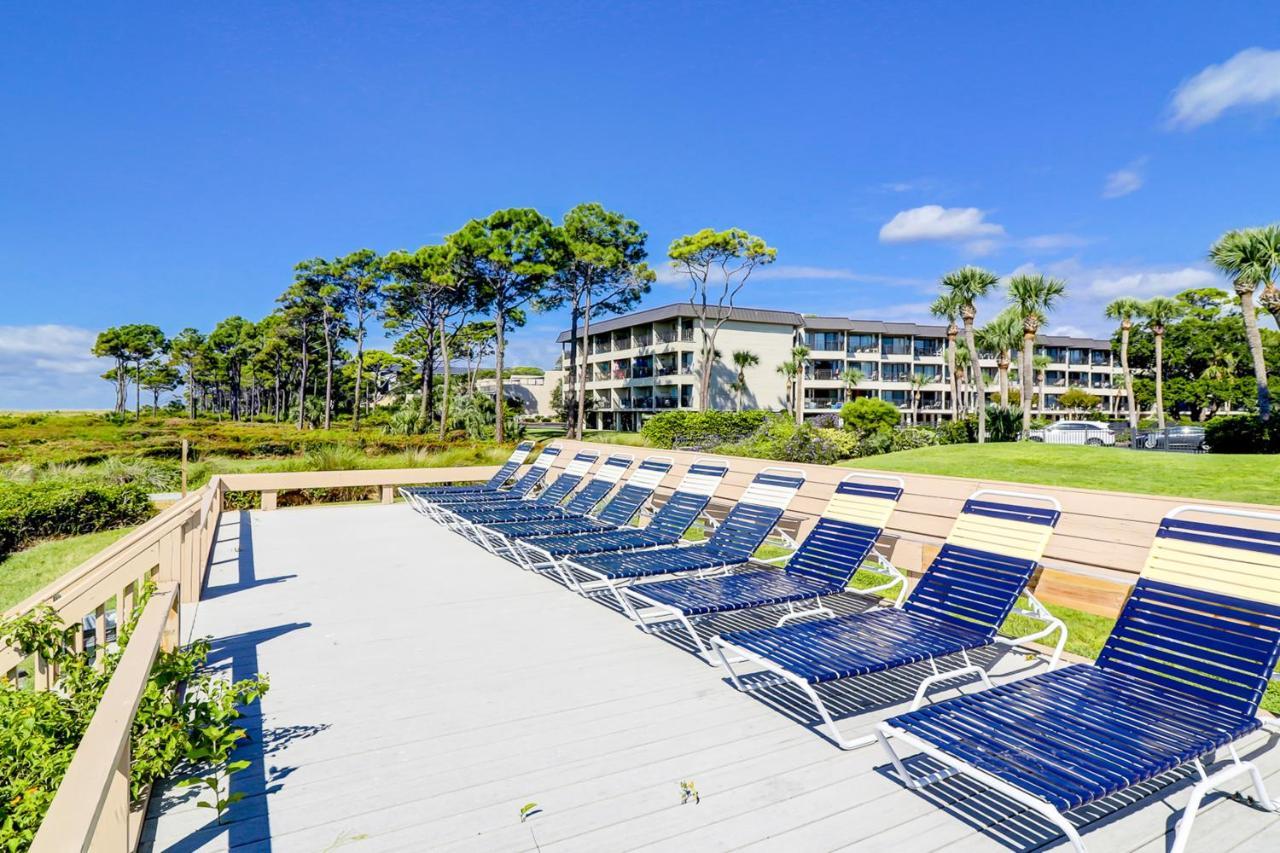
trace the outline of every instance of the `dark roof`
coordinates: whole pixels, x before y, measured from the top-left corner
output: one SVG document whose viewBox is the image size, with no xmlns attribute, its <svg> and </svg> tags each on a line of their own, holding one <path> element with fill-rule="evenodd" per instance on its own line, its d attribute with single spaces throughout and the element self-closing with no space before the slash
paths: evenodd
<svg viewBox="0 0 1280 853">
<path fill-rule="evenodd" d="M 606 332 L 639 324 L 682 318 L 696 318 L 697 314 L 688 302 L 666 305 L 592 323 L 591 334 Z M 793 312 L 737 307 L 728 310 L 730 320 L 797 326 L 801 325 L 801 315 Z M 722 310 L 710 305 L 707 317 L 719 319 Z M 558 344 L 570 341 L 570 330 L 565 330 L 557 338 Z"/>
<path fill-rule="evenodd" d="M 786 311 L 736 307 L 729 311 L 729 318 L 735 320 L 793 326 L 818 331 L 834 330 L 868 334 L 872 333 L 940 338 L 946 336 L 946 326 L 807 315 Z M 591 334 L 607 332 L 639 324 L 678 318 L 696 318 L 696 313 L 688 302 L 666 305 L 592 323 Z M 1036 339 L 1039 345 L 1100 349 L 1111 349 L 1110 340 L 1041 335 Z M 570 330 L 565 330 L 557 338 L 557 343 L 567 343 L 570 338 Z M 707 316 L 717 319 L 720 311 L 712 306 Z"/>
</svg>

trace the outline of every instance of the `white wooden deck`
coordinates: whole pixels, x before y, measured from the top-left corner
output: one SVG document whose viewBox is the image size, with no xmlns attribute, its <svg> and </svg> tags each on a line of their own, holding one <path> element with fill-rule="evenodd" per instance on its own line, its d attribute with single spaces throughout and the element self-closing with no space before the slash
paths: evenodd
<svg viewBox="0 0 1280 853">
<path fill-rule="evenodd" d="M 619 614 L 483 552 L 399 505 L 318 508 L 226 515 L 207 592 L 194 617 L 194 633 L 215 637 L 213 659 L 239 677 L 258 671 L 271 675 L 272 691 L 244 722 L 253 740 L 240 753 L 254 764 L 234 778 L 233 788 L 247 794 L 219 827 L 186 789 L 160 790 L 153 799 L 142 848 L 155 851 L 238 850 L 581 850 L 1033 850 L 1063 846 L 1055 830 L 1002 797 L 958 777 L 916 794 L 900 787 L 877 746 L 844 753 L 815 732 L 815 715 L 791 694 L 741 693 L 666 636 L 645 636 Z M 1091 851 L 1164 851 L 1189 786 L 1177 776 L 1145 798 L 1129 796 L 1080 816 Z M 1280 819 L 1219 796 L 1198 821 L 1192 850 L 1280 850 Z M 894 680 L 840 686 L 833 702 L 855 715 L 860 706 L 910 697 Z M 1275 794 L 1280 794 L 1280 749 L 1261 757 Z M 889 713 L 881 708 L 842 720 L 847 732 Z M 680 805 L 680 780 L 694 781 L 702 803 Z M 1040 665 L 1012 655 L 997 664 L 997 673 Z M 1263 753 L 1276 738 L 1258 734 L 1243 752 Z M 534 801 L 540 812 L 521 825 L 517 810 Z"/>
</svg>

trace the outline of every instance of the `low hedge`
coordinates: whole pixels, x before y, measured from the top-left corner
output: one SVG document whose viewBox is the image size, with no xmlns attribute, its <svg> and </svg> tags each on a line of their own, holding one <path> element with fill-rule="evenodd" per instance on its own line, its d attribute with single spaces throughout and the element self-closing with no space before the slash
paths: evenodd
<svg viewBox="0 0 1280 853">
<path fill-rule="evenodd" d="M 1280 429 L 1271 422 L 1264 422 L 1254 415 L 1217 416 L 1205 424 L 1205 440 L 1212 453 L 1244 454 L 1249 453 L 1280 453 Z"/>
<path fill-rule="evenodd" d="M 655 447 L 671 448 L 679 444 L 728 443 L 738 442 L 751 436 L 765 423 L 766 413 L 758 410 L 740 412 L 711 411 L 703 412 L 681 411 L 664 412 L 656 415 L 646 421 L 641 430 L 642 435 Z"/>
<path fill-rule="evenodd" d="M 153 516 L 156 510 L 143 486 L 136 484 L 119 485 L 78 479 L 49 479 L 32 483 L 0 482 L 0 558 L 44 538 L 74 535 L 138 524 Z"/>
</svg>

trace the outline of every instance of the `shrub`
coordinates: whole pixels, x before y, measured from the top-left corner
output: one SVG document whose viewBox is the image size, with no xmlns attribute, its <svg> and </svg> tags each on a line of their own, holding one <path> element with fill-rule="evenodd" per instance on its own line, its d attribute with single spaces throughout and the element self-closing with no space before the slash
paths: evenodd
<svg viewBox="0 0 1280 853">
<path fill-rule="evenodd" d="M 909 427 L 893 432 L 890 441 L 890 448 L 893 452 L 914 449 L 938 444 L 938 438 L 934 431 L 926 428 L 918 427 Z"/>
<path fill-rule="evenodd" d="M 1205 439 L 1212 453 L 1271 453 L 1280 452 L 1280 431 L 1251 415 L 1223 416 L 1213 418 L 1205 424 L 1206 435 Z"/>
<path fill-rule="evenodd" d="M 970 416 L 963 418 L 950 420 L 941 422 L 934 430 L 939 444 L 961 444 L 976 442 L 977 422 L 975 417 Z"/>
<path fill-rule="evenodd" d="M 26 546 L 38 539 L 87 533 L 141 523 L 152 516 L 155 510 L 145 488 L 137 483 L 113 484 L 81 479 L 48 479 L 26 484 L 10 482 L 0 483 L 0 557 Z"/>
<path fill-rule="evenodd" d="M 816 431 L 821 438 L 831 444 L 835 451 L 838 458 L 843 459 L 855 458 L 865 454 L 860 453 L 861 438 L 847 430 L 839 429 L 818 427 Z"/>
<path fill-rule="evenodd" d="M 987 440 L 991 442 L 1009 442 L 1017 440 L 1021 432 L 1022 420 L 1022 414 L 1020 410 L 1009 406 L 988 405 L 987 410 Z"/>
<path fill-rule="evenodd" d="M 900 419 L 900 413 L 896 406 L 884 400 L 870 397 L 860 397 L 845 404 L 841 409 L 840 413 L 845 429 L 862 434 L 869 434 L 877 432 L 886 432 L 896 427 Z"/>
<path fill-rule="evenodd" d="M 718 452 L 735 455 L 784 461 L 818 464 L 831 464 L 840 457 L 835 445 L 818 430 L 807 424 L 797 425 L 789 416 L 774 414 L 768 416 L 757 430 L 745 440 L 716 447 Z"/>
<path fill-rule="evenodd" d="M 715 444 L 739 442 L 751 436 L 760 429 L 766 420 L 767 413 L 757 410 L 742 412 L 709 411 L 705 412 L 677 411 L 659 413 L 645 421 L 640 433 L 655 447 L 670 448 L 680 444 Z"/>
</svg>

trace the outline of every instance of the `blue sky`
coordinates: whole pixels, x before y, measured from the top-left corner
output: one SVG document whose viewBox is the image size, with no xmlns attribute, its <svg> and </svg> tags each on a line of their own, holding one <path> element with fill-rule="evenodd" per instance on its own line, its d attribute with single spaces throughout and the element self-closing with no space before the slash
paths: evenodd
<svg viewBox="0 0 1280 853">
<path fill-rule="evenodd" d="M 290 279 L 294 261 L 368 246 L 381 251 L 435 242 L 469 218 L 506 206 L 535 206 L 554 219 L 579 201 L 597 200 L 643 223 L 656 261 L 674 236 L 706 227 L 745 227 L 779 248 L 778 265 L 747 286 L 742 302 L 763 307 L 892 319 L 924 319 L 939 274 L 970 261 L 1003 273 L 1032 267 L 1067 277 L 1071 297 L 1049 324 L 1055 330 L 1106 333 L 1099 307 L 1119 292 L 1149 295 L 1215 282 L 1203 254 L 1221 231 L 1280 219 L 1280 15 L 1258 3 L 968 4 L 563 3 L 540 4 L 222 3 L 202 7 L 8 4 L 0 14 L 0 293 L 0 408 L 109 406 L 112 392 L 85 351 L 97 329 L 127 321 L 207 328 L 226 315 L 262 316 Z M 514 360 L 549 365 L 563 315 L 536 316 L 511 340 Z M 676 302 L 687 295 L 680 283 L 662 281 L 646 304 Z"/>
</svg>

